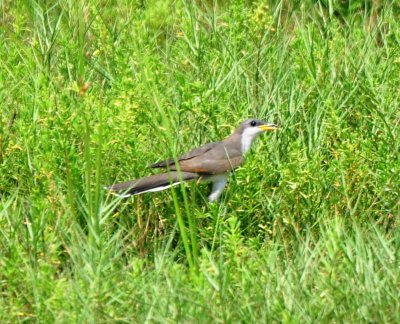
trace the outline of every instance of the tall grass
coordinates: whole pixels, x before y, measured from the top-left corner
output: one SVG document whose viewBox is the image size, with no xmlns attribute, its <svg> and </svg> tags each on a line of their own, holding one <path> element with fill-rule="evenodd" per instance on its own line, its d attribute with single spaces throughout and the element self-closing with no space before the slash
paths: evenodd
<svg viewBox="0 0 400 324">
<path fill-rule="evenodd" d="M 400 188 L 399 93 L 400 84 L 399 27 L 400 9 L 395 1 L 304 1 L 298 4 L 288 1 L 221 2 L 169 1 L 36 1 L 0 2 L 0 92 L 1 108 L 0 131 L 0 317 L 2 321 L 71 322 L 204 322 L 315 321 L 399 322 L 399 234 Z M 281 124 L 281 131 L 259 138 L 243 166 L 234 172 L 219 204 L 207 204 L 208 185 L 193 183 L 167 191 L 123 200 L 115 199 L 102 190 L 103 185 L 151 174 L 147 166 L 160 159 L 176 156 L 206 142 L 218 140 L 230 134 L 241 120 L 252 116 Z"/>
</svg>

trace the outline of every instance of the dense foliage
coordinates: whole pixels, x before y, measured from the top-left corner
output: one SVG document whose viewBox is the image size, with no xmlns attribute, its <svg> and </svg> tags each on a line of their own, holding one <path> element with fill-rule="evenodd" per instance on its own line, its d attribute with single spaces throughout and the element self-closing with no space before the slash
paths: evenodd
<svg viewBox="0 0 400 324">
<path fill-rule="evenodd" d="M 0 317 L 1 321 L 73 322 L 271 322 L 328 322 L 333 321 L 400 322 L 400 238 L 398 234 L 400 210 L 400 24 L 400 8 L 396 1 L 282 1 L 85 0 L 7 0 L 0 2 Z M 120 201 L 104 192 L 103 185 L 151 174 L 148 164 L 229 135 L 241 120 L 252 116 L 282 125 L 281 131 L 258 138 L 244 165 L 233 174 L 219 204 L 207 204 L 208 185 L 192 185 Z"/>
</svg>

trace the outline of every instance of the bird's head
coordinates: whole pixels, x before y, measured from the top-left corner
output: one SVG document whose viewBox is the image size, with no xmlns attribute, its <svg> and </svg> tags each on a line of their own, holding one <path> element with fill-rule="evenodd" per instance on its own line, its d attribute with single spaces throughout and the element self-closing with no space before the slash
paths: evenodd
<svg viewBox="0 0 400 324">
<path fill-rule="evenodd" d="M 241 136 L 242 150 L 245 154 L 247 152 L 251 145 L 254 139 L 261 133 L 267 131 L 273 131 L 278 129 L 278 126 L 276 124 L 270 123 L 256 119 L 248 119 L 240 124 L 235 133 Z"/>
<path fill-rule="evenodd" d="M 245 134 L 248 136 L 252 135 L 256 136 L 261 133 L 265 131 L 273 131 L 278 129 L 279 127 L 275 124 L 256 119 L 248 119 L 240 124 L 236 131 L 239 135 L 243 135 Z"/>
</svg>

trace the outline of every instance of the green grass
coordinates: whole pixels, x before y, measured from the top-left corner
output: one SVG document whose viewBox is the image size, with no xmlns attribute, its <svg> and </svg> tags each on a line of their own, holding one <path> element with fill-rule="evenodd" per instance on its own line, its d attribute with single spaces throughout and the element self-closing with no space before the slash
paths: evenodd
<svg viewBox="0 0 400 324">
<path fill-rule="evenodd" d="M 0 322 L 260 322 L 399 322 L 400 318 L 400 202 L 400 51 L 400 8 L 396 1 L 270 1 L 268 7 L 261 1 L 110 1 L 25 0 L 0 2 Z M 219 204 L 207 204 L 208 185 L 192 185 L 120 201 L 103 191 L 102 186 L 151 174 L 148 165 L 162 158 L 166 158 L 229 135 L 241 120 L 254 116 L 283 126 L 279 132 L 259 137 L 243 166 L 234 172 Z"/>
</svg>

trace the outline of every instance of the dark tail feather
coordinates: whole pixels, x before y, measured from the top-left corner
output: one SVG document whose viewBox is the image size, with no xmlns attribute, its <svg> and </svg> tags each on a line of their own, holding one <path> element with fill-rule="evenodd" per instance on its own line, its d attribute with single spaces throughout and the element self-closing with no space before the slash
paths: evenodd
<svg viewBox="0 0 400 324">
<path fill-rule="evenodd" d="M 106 189 L 115 192 L 120 192 L 120 197 L 128 197 L 132 195 L 140 194 L 146 192 L 151 192 L 160 191 L 166 189 L 170 187 L 178 184 L 182 182 L 198 178 L 200 177 L 197 173 L 183 172 L 178 172 L 174 171 L 172 172 L 153 175 L 135 180 L 126 182 L 118 183 L 104 189 Z"/>
</svg>

